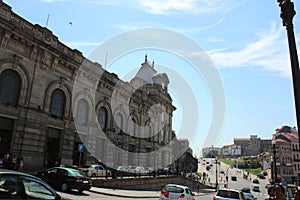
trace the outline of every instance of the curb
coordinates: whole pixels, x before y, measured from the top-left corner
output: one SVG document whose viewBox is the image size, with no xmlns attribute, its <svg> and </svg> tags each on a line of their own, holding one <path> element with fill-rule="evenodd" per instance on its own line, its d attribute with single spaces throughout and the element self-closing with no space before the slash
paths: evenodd
<svg viewBox="0 0 300 200">
<path fill-rule="evenodd" d="M 159 198 L 159 196 L 134 196 L 126 195 L 116 194 L 104 192 L 94 190 L 90 189 L 89 192 L 100 194 L 109 196 L 113 196 L 127 198 Z"/>
</svg>

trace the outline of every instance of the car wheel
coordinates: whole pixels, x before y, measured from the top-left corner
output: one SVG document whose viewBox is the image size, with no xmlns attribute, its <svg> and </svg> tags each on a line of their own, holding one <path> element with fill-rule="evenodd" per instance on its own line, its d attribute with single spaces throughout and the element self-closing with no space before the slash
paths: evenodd
<svg viewBox="0 0 300 200">
<path fill-rule="evenodd" d="M 67 183 L 63 183 L 61 186 L 61 190 L 64 192 L 68 190 L 69 188 Z"/>
<path fill-rule="evenodd" d="M 78 192 L 81 193 L 85 190 L 82 189 L 78 189 Z"/>
</svg>

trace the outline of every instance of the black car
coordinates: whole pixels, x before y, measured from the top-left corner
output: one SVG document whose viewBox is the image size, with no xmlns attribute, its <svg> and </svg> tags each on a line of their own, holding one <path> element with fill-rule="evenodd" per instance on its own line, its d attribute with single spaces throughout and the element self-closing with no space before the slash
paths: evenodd
<svg viewBox="0 0 300 200">
<path fill-rule="evenodd" d="M 62 200 L 62 199 L 51 186 L 46 183 L 40 179 L 34 176 L 25 173 L 9 170 L 4 169 L 0 169 L 0 199 L 43 199 Z"/>
<path fill-rule="evenodd" d="M 53 187 L 59 189 L 64 192 L 65 191 L 67 191 L 71 189 L 77 189 L 80 193 L 91 188 L 92 184 L 91 180 L 81 172 L 79 170 L 71 168 L 63 167 L 54 167 L 49 169 L 44 172 L 40 172 L 36 175 Z"/>
<path fill-rule="evenodd" d="M 253 183 L 255 184 L 259 184 L 259 180 L 257 179 L 253 179 Z"/>
</svg>

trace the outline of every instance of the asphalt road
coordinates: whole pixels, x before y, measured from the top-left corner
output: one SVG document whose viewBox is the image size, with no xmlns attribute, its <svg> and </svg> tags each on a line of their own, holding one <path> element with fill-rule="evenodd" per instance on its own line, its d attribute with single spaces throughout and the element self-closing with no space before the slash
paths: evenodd
<svg viewBox="0 0 300 200">
<path fill-rule="evenodd" d="M 261 192 L 257 192 L 251 191 L 255 197 L 259 200 L 263 200 L 266 198 L 267 194 L 267 190 L 265 188 L 266 183 L 267 185 L 268 179 L 268 178 L 264 179 L 260 179 L 256 176 L 254 175 L 249 176 L 248 179 L 244 179 L 243 174 L 247 174 L 247 173 L 240 169 L 235 168 L 231 168 L 230 166 L 223 163 L 217 166 L 218 175 L 216 176 L 216 167 L 215 160 L 213 159 L 207 159 L 206 157 L 205 161 L 201 160 L 198 166 L 198 171 L 203 173 L 204 172 L 208 175 L 212 184 L 216 184 L 216 177 L 219 177 L 218 178 L 218 184 L 222 187 L 224 187 L 224 184 L 227 184 L 226 178 L 226 174 L 228 174 L 228 188 L 233 189 L 241 190 L 244 187 L 248 187 L 251 189 L 254 184 L 252 183 L 253 179 L 257 179 L 259 180 L 259 184 L 258 184 L 260 191 Z M 234 176 L 237 177 L 237 181 L 232 181 L 230 178 Z M 210 171 L 206 169 L 206 166 L 212 164 Z M 224 173 L 222 174 L 219 172 L 223 171 Z M 209 164 L 206 163 L 209 162 Z"/>
<path fill-rule="evenodd" d="M 119 197 L 104 195 L 99 194 L 87 191 L 85 191 L 81 194 L 76 191 L 72 191 L 67 193 L 58 192 L 62 197 L 67 199 L 82 200 L 103 200 L 107 199 L 112 200 L 129 200 L 131 199 L 138 200 L 142 198 L 127 198 Z M 195 199 L 196 200 L 212 200 L 213 196 L 213 194 L 209 194 L 209 195 L 200 196 L 196 196 Z M 147 198 L 147 200 L 158 200 L 158 198 Z"/>
</svg>

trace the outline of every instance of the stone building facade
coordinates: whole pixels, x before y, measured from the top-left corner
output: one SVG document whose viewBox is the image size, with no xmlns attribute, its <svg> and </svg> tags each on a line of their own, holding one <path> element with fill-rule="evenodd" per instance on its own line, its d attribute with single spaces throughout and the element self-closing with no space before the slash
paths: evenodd
<svg viewBox="0 0 300 200">
<path fill-rule="evenodd" d="M 241 155 L 244 156 L 256 156 L 264 152 L 270 151 L 269 150 L 271 146 L 271 140 L 269 139 L 262 139 L 260 138 L 256 135 L 250 135 L 250 138 L 234 138 L 234 144 L 240 146 L 241 148 Z"/>
<path fill-rule="evenodd" d="M 23 157 L 27 168 L 32 170 L 54 165 L 55 162 L 67 165 L 85 165 L 98 160 L 113 168 L 119 165 L 131 165 L 156 166 L 165 165 L 172 162 L 172 144 L 174 135 L 172 133 L 172 120 L 173 112 L 176 108 L 172 104 L 172 100 L 168 92 L 169 79 L 166 74 L 157 74 L 153 64 L 148 64 L 147 56 L 139 72 L 130 83 L 120 80 L 117 75 L 104 70 L 101 65 L 86 59 L 80 51 L 71 49 L 59 41 L 57 37 L 47 28 L 32 24 L 14 13 L 10 6 L 1 1 L 0 8 L 0 158 L 4 153 L 9 152 Z M 151 75 L 146 81 L 142 76 L 145 72 Z"/>
</svg>

